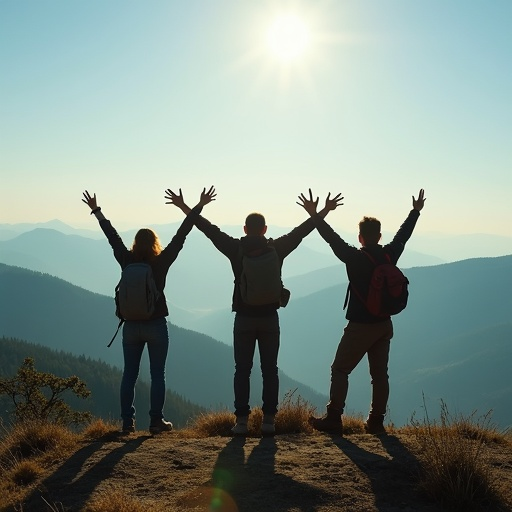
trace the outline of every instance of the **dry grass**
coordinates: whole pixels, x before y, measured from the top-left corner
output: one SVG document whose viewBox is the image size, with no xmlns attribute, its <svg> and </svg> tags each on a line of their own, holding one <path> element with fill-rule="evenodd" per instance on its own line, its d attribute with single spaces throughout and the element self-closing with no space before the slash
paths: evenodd
<svg viewBox="0 0 512 512">
<path fill-rule="evenodd" d="M 96 419 L 86 426 L 82 433 L 83 440 L 96 440 L 115 435 L 118 435 L 119 431 L 119 426 L 117 422 L 113 422 L 106 421 L 102 419 Z"/>
<path fill-rule="evenodd" d="M 155 504 L 149 504 L 141 502 L 130 497 L 127 497 L 125 493 L 113 490 L 92 499 L 82 510 L 82 512 L 157 512 L 159 507 Z"/>
<path fill-rule="evenodd" d="M 496 512 L 503 510 L 508 510 L 504 504 L 505 500 L 492 474 L 491 467 L 484 461 L 483 448 L 490 443 L 507 443 L 505 436 L 499 433 L 490 422 L 490 413 L 478 418 L 473 414 L 468 417 L 450 415 L 445 403 L 441 402 L 440 421 L 430 420 L 427 413 L 422 423 L 412 418 L 410 427 L 402 430 L 412 433 L 420 448 L 421 474 L 421 487 L 437 501 L 455 512 L 489 511 Z"/>
<path fill-rule="evenodd" d="M 286 394 L 275 418 L 276 434 L 312 433 L 312 429 L 308 422 L 309 417 L 314 413 L 314 407 L 299 396 L 295 397 L 293 391 Z M 235 417 L 233 413 L 227 410 L 217 412 L 213 412 L 205 413 L 199 416 L 184 429 L 176 434 L 182 437 L 201 437 L 224 436 L 232 436 L 231 429 L 234 425 Z M 260 431 L 263 415 L 261 408 L 257 407 L 252 410 L 248 422 L 249 437 L 261 437 Z"/>
<path fill-rule="evenodd" d="M 64 426 L 41 422 L 28 422 L 14 425 L 10 430 L 5 429 L 0 441 L 0 509 L 21 499 L 44 474 L 46 468 L 56 461 L 65 459 L 76 446 L 78 437 Z"/>
</svg>

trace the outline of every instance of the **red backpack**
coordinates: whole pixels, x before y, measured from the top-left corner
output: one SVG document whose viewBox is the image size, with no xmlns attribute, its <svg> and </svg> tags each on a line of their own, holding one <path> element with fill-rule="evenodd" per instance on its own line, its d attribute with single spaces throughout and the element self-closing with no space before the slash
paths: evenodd
<svg viewBox="0 0 512 512">
<path fill-rule="evenodd" d="M 363 250 L 364 254 L 371 260 L 374 265 L 367 296 L 365 297 L 354 287 L 349 282 L 343 310 L 348 304 L 349 291 L 353 290 L 371 314 L 377 317 L 386 317 L 397 314 L 404 310 L 407 304 L 409 294 L 408 289 L 409 280 L 396 265 L 392 263 L 389 255 L 385 254 L 386 261 L 384 263 L 376 261 L 369 253 Z"/>
</svg>

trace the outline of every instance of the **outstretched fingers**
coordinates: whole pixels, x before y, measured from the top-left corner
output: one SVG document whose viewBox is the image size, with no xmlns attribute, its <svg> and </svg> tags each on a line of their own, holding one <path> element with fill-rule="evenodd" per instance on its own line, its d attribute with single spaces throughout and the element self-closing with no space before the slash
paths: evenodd
<svg viewBox="0 0 512 512">
<path fill-rule="evenodd" d="M 95 208 L 97 202 L 96 198 L 96 194 L 92 195 L 86 190 L 83 193 L 82 203 L 83 202 L 86 204 L 91 207 L 91 209 Z"/>
<path fill-rule="evenodd" d="M 169 189 L 167 189 L 165 195 L 165 199 L 167 199 L 166 204 L 175 204 L 181 200 L 182 202 L 183 200 L 183 196 L 181 188 L 179 190 L 179 194 L 176 194 L 173 190 Z"/>
</svg>

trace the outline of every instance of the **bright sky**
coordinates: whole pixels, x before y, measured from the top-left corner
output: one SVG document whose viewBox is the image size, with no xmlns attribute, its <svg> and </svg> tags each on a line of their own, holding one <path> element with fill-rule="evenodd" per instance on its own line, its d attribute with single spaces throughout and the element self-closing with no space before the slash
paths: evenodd
<svg viewBox="0 0 512 512">
<path fill-rule="evenodd" d="M 181 221 L 181 211 L 164 203 L 164 189 L 181 187 L 189 205 L 195 204 L 203 187 L 216 186 L 219 198 L 203 212 L 216 224 L 242 224 L 247 212 L 262 211 L 271 225 L 292 226 L 305 220 L 306 212 L 295 204 L 298 194 L 310 188 L 323 199 L 328 192 L 343 192 L 346 204 L 328 218 L 332 225 L 354 230 L 364 214 L 379 216 L 385 230 L 395 230 L 411 208 L 411 196 L 425 187 L 427 201 L 418 229 L 448 233 L 482 232 L 512 235 L 512 31 L 512 2 L 508 0 L 354 0 L 350 1 L 150 0 L 0 0 L 0 223 L 41 222 L 57 218 L 75 227 L 94 225 L 81 198 L 84 188 L 96 193 L 105 214 L 121 227 Z"/>
</svg>

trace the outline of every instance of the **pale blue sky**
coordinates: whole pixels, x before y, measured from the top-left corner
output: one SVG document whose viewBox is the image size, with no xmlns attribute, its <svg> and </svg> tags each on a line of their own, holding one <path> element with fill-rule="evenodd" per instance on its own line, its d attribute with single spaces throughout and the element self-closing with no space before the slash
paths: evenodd
<svg viewBox="0 0 512 512">
<path fill-rule="evenodd" d="M 0 223 L 41 222 L 57 218 L 73 226 L 91 226 L 93 221 L 80 199 L 84 188 L 96 193 L 106 215 L 121 227 L 174 222 L 183 218 L 180 211 L 163 203 L 164 188 L 182 188 L 187 202 L 194 205 L 203 186 L 216 185 L 219 199 L 204 212 L 215 224 L 241 224 L 249 211 L 262 211 L 270 224 L 293 226 L 307 217 L 295 202 L 298 194 L 310 187 L 323 198 L 328 191 L 344 193 L 346 205 L 328 217 L 333 226 L 351 231 L 364 214 L 378 216 L 386 230 L 394 230 L 408 212 L 412 196 L 423 186 L 428 200 L 417 230 L 447 233 L 492 233 L 512 235 L 512 61 L 512 2 L 508 0 L 353 0 L 349 1 L 161 0 L 0 0 L 0 161 L 1 183 Z M 310 27 L 312 42 L 305 55 L 292 64 L 280 63 L 265 45 L 265 31 L 279 12 L 294 11 Z"/>
</svg>

